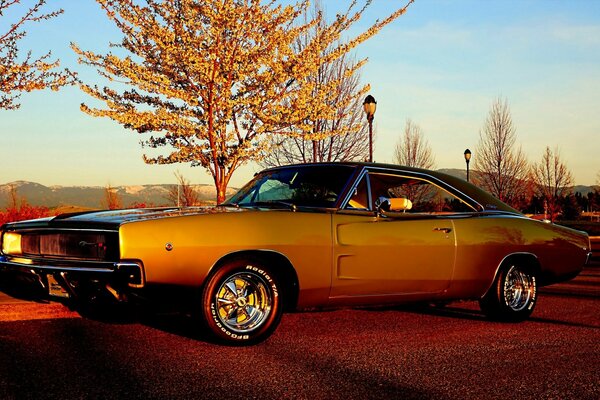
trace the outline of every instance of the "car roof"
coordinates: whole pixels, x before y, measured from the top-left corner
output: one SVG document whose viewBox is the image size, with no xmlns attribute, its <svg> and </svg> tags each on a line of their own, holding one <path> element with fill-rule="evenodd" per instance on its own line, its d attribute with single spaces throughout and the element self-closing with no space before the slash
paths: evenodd
<svg viewBox="0 0 600 400">
<path fill-rule="evenodd" d="M 293 164 L 268 168 L 263 171 L 268 171 L 286 168 L 303 167 L 328 166 L 339 166 L 341 165 L 356 168 L 366 168 L 370 170 L 383 172 L 386 170 L 396 172 L 403 172 L 420 175 L 425 175 L 433 178 L 453 188 L 477 202 L 487 211 L 502 211 L 520 214 L 520 212 L 501 201 L 486 191 L 477 186 L 472 183 L 460 178 L 438 171 L 400 165 L 396 164 L 364 162 L 353 162 L 346 161 L 342 162 L 305 163 L 297 164 Z"/>
</svg>

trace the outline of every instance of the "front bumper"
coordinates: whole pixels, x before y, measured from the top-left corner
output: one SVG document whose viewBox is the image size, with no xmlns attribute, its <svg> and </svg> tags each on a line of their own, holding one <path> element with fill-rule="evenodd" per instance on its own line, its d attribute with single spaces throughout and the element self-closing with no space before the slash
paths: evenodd
<svg viewBox="0 0 600 400">
<path fill-rule="evenodd" d="M 58 279 L 63 287 L 73 293 L 75 285 L 70 282 L 95 281 L 105 283 L 118 289 L 131 288 L 142 288 L 145 284 L 145 276 L 142 262 L 135 260 L 123 260 L 116 262 L 104 262 L 77 260 L 56 260 L 33 258 L 10 257 L 5 255 L 0 255 L 0 270 L 4 270 L 36 275 L 40 277 L 46 277 L 50 275 Z M 43 285 L 48 279 L 44 278 L 39 280 Z"/>
</svg>

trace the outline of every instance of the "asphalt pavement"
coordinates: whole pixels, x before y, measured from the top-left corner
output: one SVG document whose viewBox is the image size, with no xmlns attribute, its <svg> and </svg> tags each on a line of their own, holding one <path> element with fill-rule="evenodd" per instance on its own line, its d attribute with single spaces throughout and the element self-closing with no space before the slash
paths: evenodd
<svg viewBox="0 0 600 400">
<path fill-rule="evenodd" d="M 567 399 L 596 400 L 600 398 L 600 300 L 591 298 L 550 295 L 541 295 L 531 320 L 515 324 L 490 322 L 483 317 L 474 302 L 454 303 L 442 309 L 401 307 L 369 310 L 347 309 L 334 311 L 286 314 L 274 335 L 264 343 L 246 348 L 219 346 L 205 340 L 201 329 L 188 317 L 179 315 L 131 316 L 108 319 L 83 318 L 59 304 L 36 303 L 0 306 L 2 314 L 6 308 L 33 307 L 13 321 L 0 322 L 0 398 L 7 399 L 344 399 Z M 40 319 L 31 317 L 50 307 L 63 307 L 63 313 Z"/>
</svg>

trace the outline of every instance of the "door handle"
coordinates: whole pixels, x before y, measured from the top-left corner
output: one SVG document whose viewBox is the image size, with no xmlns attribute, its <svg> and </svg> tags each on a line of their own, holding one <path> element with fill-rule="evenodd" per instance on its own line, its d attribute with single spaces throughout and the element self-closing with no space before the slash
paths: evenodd
<svg viewBox="0 0 600 400">
<path fill-rule="evenodd" d="M 443 232 L 447 234 L 451 232 L 453 230 L 450 228 L 441 228 L 437 227 L 432 230 L 438 232 Z"/>
</svg>

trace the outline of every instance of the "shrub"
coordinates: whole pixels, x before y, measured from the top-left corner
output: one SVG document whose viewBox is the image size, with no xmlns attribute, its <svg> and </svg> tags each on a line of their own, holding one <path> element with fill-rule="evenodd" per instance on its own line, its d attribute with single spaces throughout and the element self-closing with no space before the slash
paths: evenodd
<svg viewBox="0 0 600 400">
<path fill-rule="evenodd" d="M 8 222 L 12 222 L 33 219 L 45 217 L 49 216 L 49 212 L 48 208 L 41 206 L 32 206 L 24 202 L 22 202 L 20 206 L 16 207 L 8 207 L 4 212 L 0 212 L 0 225 Z"/>
</svg>

